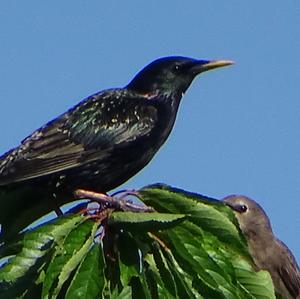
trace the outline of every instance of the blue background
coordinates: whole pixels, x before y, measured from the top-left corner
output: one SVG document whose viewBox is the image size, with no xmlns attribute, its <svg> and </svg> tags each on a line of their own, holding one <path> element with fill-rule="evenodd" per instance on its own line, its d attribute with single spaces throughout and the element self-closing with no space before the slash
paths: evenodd
<svg viewBox="0 0 300 299">
<path fill-rule="evenodd" d="M 137 188 L 151 183 L 162 182 L 217 198 L 221 198 L 232 193 L 248 195 L 259 202 L 265 209 L 271 220 L 276 235 L 290 247 L 299 262 L 300 258 L 299 234 L 300 230 L 300 141 L 299 137 L 300 119 L 300 2 L 288 0 L 282 1 L 201 1 L 197 0 L 131 1 L 19 1 L 12 0 L 0 2 L 0 103 L 1 153 L 19 144 L 22 139 L 43 124 L 66 110 L 88 95 L 102 89 L 123 86 L 144 66 L 158 57 L 172 55 L 181 55 L 205 59 L 233 59 L 237 65 L 204 74 L 195 80 L 182 102 L 175 127 L 168 141 L 153 160 L 150 165 L 123 186 L 125 188 Z"/>
</svg>

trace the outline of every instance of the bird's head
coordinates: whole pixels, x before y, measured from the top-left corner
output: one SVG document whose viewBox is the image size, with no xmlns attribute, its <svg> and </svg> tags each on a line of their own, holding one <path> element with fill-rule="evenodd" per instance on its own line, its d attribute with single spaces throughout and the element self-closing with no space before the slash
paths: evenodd
<svg viewBox="0 0 300 299">
<path fill-rule="evenodd" d="M 212 61 L 204 60 L 198 60 L 190 58 L 178 56 L 174 56 L 172 57 L 168 57 L 157 59 L 148 65 L 138 73 L 128 85 L 127 88 L 131 89 L 138 92 L 147 94 L 152 93 L 175 94 L 184 94 L 196 76 L 201 73 L 209 70 L 233 64 L 233 61 L 221 60 Z"/>
<path fill-rule="evenodd" d="M 261 206 L 253 200 L 245 196 L 237 195 L 226 196 L 222 201 L 233 210 L 238 221 L 240 227 L 244 234 L 248 235 L 251 234 L 260 234 L 260 232 L 268 232 L 272 233 L 271 225 L 268 217 Z"/>
</svg>

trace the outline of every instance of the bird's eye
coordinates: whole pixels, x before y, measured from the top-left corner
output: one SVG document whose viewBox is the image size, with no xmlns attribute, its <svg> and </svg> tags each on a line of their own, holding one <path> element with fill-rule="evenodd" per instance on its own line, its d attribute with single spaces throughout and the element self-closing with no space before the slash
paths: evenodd
<svg viewBox="0 0 300 299">
<path fill-rule="evenodd" d="M 249 208 L 245 205 L 241 205 L 239 210 L 240 210 L 241 213 L 245 213 L 248 209 Z"/>
<path fill-rule="evenodd" d="M 174 68 L 175 71 L 179 71 L 180 70 L 180 66 L 179 65 L 175 65 Z"/>
</svg>

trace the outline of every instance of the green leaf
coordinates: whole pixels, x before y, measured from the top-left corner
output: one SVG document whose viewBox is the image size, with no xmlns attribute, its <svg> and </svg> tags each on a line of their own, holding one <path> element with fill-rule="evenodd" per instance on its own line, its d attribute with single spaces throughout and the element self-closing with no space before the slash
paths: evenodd
<svg viewBox="0 0 300 299">
<path fill-rule="evenodd" d="M 235 289 L 231 284 L 230 279 L 225 270 L 219 267 L 217 263 L 212 259 L 202 246 L 203 238 L 201 230 L 195 225 L 191 223 L 186 223 L 181 226 L 179 226 L 167 232 L 167 234 L 170 239 L 172 245 L 171 249 L 174 254 L 177 261 L 191 276 L 204 283 L 208 291 L 201 293 L 205 299 L 208 293 L 213 294 L 216 298 L 222 294 L 227 293 L 234 297 L 227 297 L 230 298 L 234 298 Z M 216 244 L 217 249 L 218 244 Z"/>
<path fill-rule="evenodd" d="M 123 287 L 128 286 L 132 277 L 138 277 L 140 273 L 141 269 L 140 270 L 141 264 L 141 258 L 142 260 L 141 254 L 135 240 L 130 234 L 124 232 L 120 234 L 118 239 L 119 257 L 120 279 Z"/>
<path fill-rule="evenodd" d="M 101 298 L 102 294 L 106 281 L 104 274 L 105 265 L 102 248 L 101 244 L 94 244 L 93 246 L 82 261 L 74 277 L 66 294 L 65 299 L 74 299 L 78 298 L 82 299 L 87 298 L 85 299 Z"/>
<path fill-rule="evenodd" d="M 158 213 L 154 212 L 149 213 L 149 212 L 145 213 L 125 212 L 115 212 L 110 216 L 108 224 L 113 225 L 117 225 L 120 227 L 128 229 L 134 229 L 140 231 L 153 231 L 157 230 L 166 229 L 174 226 L 185 219 L 187 217 L 182 214 Z"/>
<path fill-rule="evenodd" d="M 163 280 L 168 279 L 162 275 L 161 276 L 161 272 L 158 268 L 158 266 L 152 254 L 148 254 L 146 257 L 147 265 L 147 269 L 146 267 L 145 273 L 148 283 L 151 292 L 152 298 L 171 298 L 172 296 L 171 294 L 165 286 L 166 283 L 163 282 Z M 190 297 L 186 297 L 184 298 L 188 298 Z"/>
<path fill-rule="evenodd" d="M 177 288 L 174 277 L 172 272 L 169 268 L 169 265 L 165 257 L 161 251 L 154 247 L 153 253 L 153 257 L 161 278 L 163 288 L 169 293 L 171 297 L 176 298 L 178 298 Z"/>
<path fill-rule="evenodd" d="M 260 299 L 276 299 L 274 288 L 270 274 L 266 271 L 261 271 L 255 272 L 249 263 L 239 257 L 235 257 L 232 261 L 235 270 L 239 285 L 243 288 L 243 291 L 253 296 L 253 298 Z"/>
<path fill-rule="evenodd" d="M 99 224 L 86 217 L 80 216 L 64 216 L 26 233 L 15 243 L 1 247 L 2 252 L 16 253 L 0 269 L 0 298 L 40 298 L 42 292 L 42 298 L 126 298 L 150 298 L 241 299 L 275 299 L 273 284 L 269 273 L 264 271 L 254 272 L 245 239 L 231 210 L 221 202 L 204 196 L 163 185 L 147 186 L 138 192 L 143 202 L 155 208 L 156 212 L 139 213 L 127 212 L 100 213 L 102 229 L 100 244 L 94 242 Z"/>
<path fill-rule="evenodd" d="M 55 245 L 61 242 L 65 234 L 66 234 L 82 222 L 84 218 L 80 216 L 66 216 L 54 220 L 44 224 L 24 234 L 23 238 L 19 241 L 19 245 L 21 245 L 21 249 L 19 253 L 9 259 L 0 269 L 0 293 L 7 298 L 14 298 L 19 296 L 30 288 L 34 286 L 34 283 L 40 275 L 41 269 L 46 263 Z"/>
<path fill-rule="evenodd" d="M 132 296 L 132 288 L 130 286 L 126 286 L 122 289 L 121 293 L 118 293 L 116 289 L 113 291 L 110 297 L 110 299 L 130 299 L 134 298 Z"/>
<path fill-rule="evenodd" d="M 219 238 L 222 242 L 229 243 L 231 247 L 235 247 L 240 252 L 242 251 L 244 255 L 249 257 L 246 242 L 236 225 L 236 220 L 233 213 L 222 202 L 193 193 L 186 192 L 182 190 L 162 185 L 147 186 L 138 191 L 140 199 L 146 204 L 154 207 L 158 212 L 165 213 L 185 214 L 190 221 Z"/>
<path fill-rule="evenodd" d="M 72 272 L 79 264 L 89 250 L 94 238 L 98 225 L 98 224 L 90 220 L 87 220 L 81 224 L 69 233 L 65 239 L 62 245 L 57 248 L 54 256 L 46 272 L 46 276 L 45 276 L 42 294 L 42 298 L 56 298 L 65 282 L 70 276 Z"/>
<path fill-rule="evenodd" d="M 132 298 L 140 298 L 151 299 L 151 293 L 145 277 L 144 274 L 142 274 L 138 277 L 133 277 L 130 283 L 130 284 L 132 288 Z"/>
</svg>

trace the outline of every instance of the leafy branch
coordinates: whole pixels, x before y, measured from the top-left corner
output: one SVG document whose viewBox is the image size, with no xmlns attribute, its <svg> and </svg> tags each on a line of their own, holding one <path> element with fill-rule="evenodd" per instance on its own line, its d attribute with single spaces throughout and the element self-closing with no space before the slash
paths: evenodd
<svg viewBox="0 0 300 299">
<path fill-rule="evenodd" d="M 101 204 L 102 214 L 88 213 L 70 214 L 59 217 L 21 235 L 12 243 L 1 246 L 2 259 L 7 259 L 0 268 L 0 298 L 156 298 L 223 298 L 256 298 L 260 299 L 275 298 L 273 286 L 269 273 L 265 271 L 255 272 L 252 267 L 252 261 L 247 248 L 246 242 L 238 227 L 237 222 L 231 210 L 221 202 L 207 197 L 162 185 L 152 185 L 137 191 L 137 195 L 147 208 L 135 210 L 121 208 L 135 204 L 122 198 L 121 207 L 117 210 L 113 204 L 106 205 L 104 200 Z"/>
</svg>

